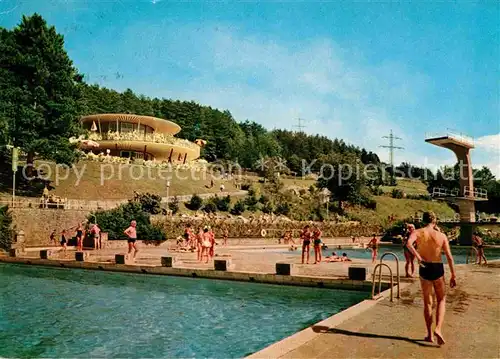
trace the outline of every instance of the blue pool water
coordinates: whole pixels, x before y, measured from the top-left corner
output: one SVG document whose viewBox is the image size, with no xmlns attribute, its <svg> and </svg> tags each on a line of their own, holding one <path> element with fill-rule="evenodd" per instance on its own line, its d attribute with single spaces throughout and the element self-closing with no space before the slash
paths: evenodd
<svg viewBox="0 0 500 359">
<path fill-rule="evenodd" d="M 330 255 L 333 251 L 338 255 L 342 255 L 342 253 L 346 253 L 348 257 L 362 259 L 371 259 L 371 250 L 358 248 L 352 249 L 346 248 L 338 249 L 337 246 L 328 246 L 329 248 L 322 251 L 323 256 Z M 465 264 L 467 255 L 470 251 L 470 247 L 459 247 L 453 246 L 451 249 L 455 264 Z M 385 252 L 392 252 L 396 254 L 401 262 L 405 260 L 402 246 L 394 245 L 382 245 L 379 247 L 378 258 Z M 488 260 L 491 259 L 500 259 L 500 248 L 485 248 L 485 254 Z M 301 247 L 296 251 L 292 252 L 288 251 L 280 250 L 281 253 L 301 255 Z M 393 256 L 387 256 L 383 259 L 394 260 Z M 312 257 L 314 252 L 312 248 L 310 251 Z M 443 262 L 447 262 L 445 257 L 443 254 Z"/>
<path fill-rule="evenodd" d="M 112 358 L 207 357 L 230 358 L 245 356 L 366 299 L 367 293 L 313 288 L 292 287 L 201 279 L 129 274 L 23 266 L 0 264 L 0 357 L 101 357 Z"/>
</svg>

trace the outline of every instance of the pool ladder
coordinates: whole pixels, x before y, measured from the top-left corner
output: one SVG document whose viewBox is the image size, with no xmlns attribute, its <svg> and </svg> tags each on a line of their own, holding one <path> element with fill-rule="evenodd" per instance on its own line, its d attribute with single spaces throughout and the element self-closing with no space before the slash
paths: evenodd
<svg viewBox="0 0 500 359">
<path fill-rule="evenodd" d="M 473 246 L 472 246 L 470 251 L 467 254 L 466 260 L 466 264 L 470 263 L 469 262 L 469 258 L 471 258 L 472 259 L 474 255 L 477 261 L 478 254 L 478 250 Z"/>
<path fill-rule="evenodd" d="M 399 259 L 395 253 L 391 252 L 386 252 L 381 256 L 380 261 L 375 267 L 373 272 L 372 287 L 372 299 L 376 299 L 375 292 L 375 282 L 377 269 L 379 269 L 378 276 L 378 296 L 381 292 L 382 268 L 382 267 L 386 267 L 389 271 L 390 279 L 390 301 L 393 302 L 393 286 L 394 286 L 392 269 L 385 263 L 383 263 L 383 257 L 390 255 L 394 257 L 396 261 L 397 287 L 397 298 L 400 299 L 400 282 L 399 263 Z"/>
</svg>

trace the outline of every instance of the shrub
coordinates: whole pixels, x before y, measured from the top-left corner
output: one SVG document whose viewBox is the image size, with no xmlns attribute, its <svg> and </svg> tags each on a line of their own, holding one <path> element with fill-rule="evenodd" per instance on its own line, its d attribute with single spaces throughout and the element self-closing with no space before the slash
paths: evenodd
<svg viewBox="0 0 500 359">
<path fill-rule="evenodd" d="M 2 206 L 4 207 L 0 207 L 0 248 L 6 250 L 10 249 L 13 237 L 12 218 L 7 206 Z"/>
<path fill-rule="evenodd" d="M 291 207 L 289 203 L 285 202 L 282 202 L 278 204 L 275 210 L 275 213 L 278 215 L 288 215 L 290 212 Z"/>
<path fill-rule="evenodd" d="M 241 215 L 245 210 L 245 204 L 243 200 L 238 200 L 230 211 L 231 214 L 236 215 Z"/>
<path fill-rule="evenodd" d="M 249 190 L 251 187 L 251 183 L 247 181 L 243 183 L 242 182 L 241 189 L 244 190 Z"/>
<path fill-rule="evenodd" d="M 392 190 L 392 194 L 391 192 L 393 198 L 400 199 L 404 197 L 404 192 L 401 190 L 396 188 Z"/>
<path fill-rule="evenodd" d="M 271 203 L 269 202 L 268 202 L 264 204 L 262 208 L 262 212 L 268 214 L 272 213 L 274 210 L 274 209 Z"/>
<path fill-rule="evenodd" d="M 432 200 L 432 197 L 430 195 L 426 194 L 407 194 L 406 197 L 408 199 L 419 200 L 423 200 L 428 201 Z"/>
<path fill-rule="evenodd" d="M 123 239 L 127 239 L 127 237 L 123 232 L 129 226 L 131 221 L 134 220 L 137 222 L 137 235 L 138 239 L 151 240 L 164 240 L 165 236 L 161 229 L 151 224 L 149 213 L 143 211 L 140 203 L 131 201 L 111 210 L 93 212 L 88 217 L 89 222 L 94 222 L 96 220 L 103 232 L 107 232 L 109 240 Z"/>
<path fill-rule="evenodd" d="M 208 201 L 203 207 L 203 211 L 207 213 L 215 213 L 217 210 L 217 208 L 216 204 L 212 201 Z"/>
<path fill-rule="evenodd" d="M 257 195 L 255 188 L 252 186 L 248 188 L 248 196 L 252 197 L 256 197 L 256 193 Z"/>
<path fill-rule="evenodd" d="M 269 202 L 269 197 L 265 195 L 261 195 L 261 198 L 260 196 L 259 201 L 261 204 L 265 204 Z"/>
<path fill-rule="evenodd" d="M 186 202 L 185 205 L 188 209 L 196 211 L 200 209 L 202 207 L 203 203 L 203 201 L 201 197 L 196 194 L 195 194 L 191 197 L 190 201 Z"/>
<path fill-rule="evenodd" d="M 377 204 L 376 200 L 369 198 L 364 198 L 361 204 L 366 208 L 373 210 L 375 210 L 377 206 Z"/>
<path fill-rule="evenodd" d="M 374 187 L 370 187 L 370 190 L 373 195 L 379 196 L 384 194 L 384 191 L 379 187 L 381 186 L 372 186 Z"/>
<path fill-rule="evenodd" d="M 299 190 L 299 195 L 302 196 L 304 196 L 306 194 L 306 190 L 302 188 Z"/>
<path fill-rule="evenodd" d="M 231 199 L 229 195 L 221 198 L 216 196 L 212 199 L 212 203 L 215 205 L 217 210 L 225 212 L 228 212 L 230 208 L 230 205 Z"/>
<path fill-rule="evenodd" d="M 175 196 L 173 200 L 168 203 L 168 209 L 171 210 L 174 215 L 179 211 L 179 201 L 177 196 Z"/>
<path fill-rule="evenodd" d="M 255 208 L 259 201 L 258 200 L 254 192 L 249 191 L 247 196 L 245 198 L 245 204 L 249 209 L 251 208 Z"/>
<path fill-rule="evenodd" d="M 131 200 L 140 204 L 144 212 L 152 214 L 159 214 L 162 212 L 161 205 L 161 196 L 149 193 L 135 193 L 134 198 Z"/>
</svg>

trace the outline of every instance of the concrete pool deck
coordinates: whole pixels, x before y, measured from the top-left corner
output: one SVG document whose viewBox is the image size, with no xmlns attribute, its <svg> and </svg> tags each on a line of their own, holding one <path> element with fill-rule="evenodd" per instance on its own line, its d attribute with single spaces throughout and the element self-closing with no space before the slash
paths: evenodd
<svg viewBox="0 0 500 359">
<path fill-rule="evenodd" d="M 251 355 L 252 358 L 301 358 L 324 357 L 357 358 L 403 358 L 412 357 L 435 358 L 500 358 L 500 265 L 499 261 L 492 261 L 489 266 L 457 265 L 458 287 L 449 291 L 447 313 L 443 333 L 447 341 L 445 346 L 438 348 L 422 342 L 425 333 L 419 284 L 415 279 L 405 279 L 401 287 L 402 298 L 391 303 L 388 298 L 389 290 L 385 291 L 381 300 L 367 300 Z M 320 282 L 324 287 L 331 288 L 370 290 L 373 267 L 369 260 L 355 259 L 351 262 L 301 265 L 299 255 L 268 251 L 264 252 L 245 250 L 266 247 L 262 246 L 230 246 L 217 248 L 218 256 L 230 256 L 235 268 L 230 272 L 223 272 L 233 280 L 238 280 L 291 285 L 293 280 L 300 281 L 294 285 L 317 286 Z M 22 258 L 0 257 L 0 262 L 24 262 L 31 260 L 32 264 L 73 267 L 141 273 L 191 276 L 196 272 L 198 277 L 217 278 L 221 275 L 213 270 L 213 263 L 205 264 L 196 261 L 196 253 L 174 253 L 163 248 L 143 247 L 135 265 L 116 265 L 111 262 L 116 254 L 124 250 L 112 250 L 90 251 L 89 262 L 74 262 L 74 251 L 68 251 L 67 256 L 52 260 L 40 260 L 38 251 L 28 252 L 28 257 Z M 369 268 L 369 276 L 366 282 L 355 283 L 345 279 L 349 265 L 363 265 Z M 296 275 L 285 278 L 273 274 L 276 262 L 295 263 Z M 175 268 L 160 267 L 160 257 L 173 254 L 180 261 Z M 396 262 L 389 260 L 383 262 L 388 264 L 395 274 Z M 404 262 L 400 262 L 400 274 L 404 274 Z"/>
<path fill-rule="evenodd" d="M 447 309 L 443 331 L 446 341 L 445 345 L 441 347 L 423 342 L 425 334 L 425 326 L 423 318 L 423 306 L 419 282 L 408 284 L 402 291 L 402 298 L 392 303 L 385 299 L 377 301 L 365 301 L 268 347 L 250 356 L 250 358 L 311 358 L 315 357 L 364 358 L 500 358 L 500 261 L 496 260 L 486 266 L 458 265 L 457 270 L 457 287 L 453 289 L 448 288 Z"/>
</svg>

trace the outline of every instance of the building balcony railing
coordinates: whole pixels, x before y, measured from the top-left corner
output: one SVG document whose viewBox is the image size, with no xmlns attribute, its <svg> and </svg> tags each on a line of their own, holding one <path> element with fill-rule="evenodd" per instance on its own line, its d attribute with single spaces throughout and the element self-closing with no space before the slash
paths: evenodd
<svg viewBox="0 0 500 359">
<path fill-rule="evenodd" d="M 160 133 L 145 133 L 136 131 L 128 132 L 122 132 L 122 133 L 110 131 L 105 133 L 89 133 L 87 137 L 89 140 L 96 141 L 110 140 L 113 141 L 140 141 L 165 144 L 195 149 L 200 147 L 196 144 L 187 140 L 177 138 L 172 135 Z"/>
</svg>

